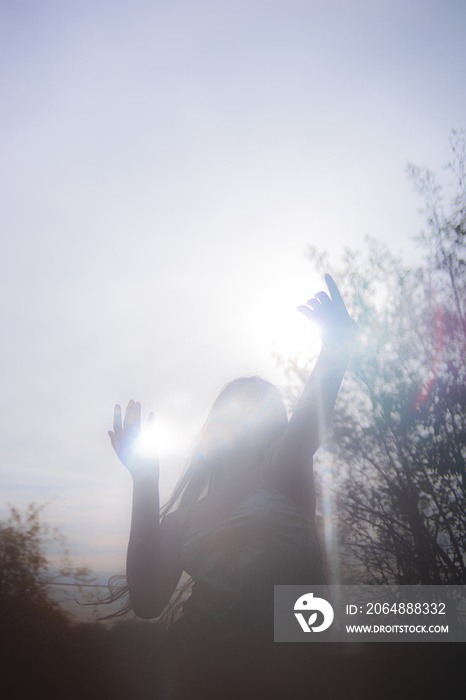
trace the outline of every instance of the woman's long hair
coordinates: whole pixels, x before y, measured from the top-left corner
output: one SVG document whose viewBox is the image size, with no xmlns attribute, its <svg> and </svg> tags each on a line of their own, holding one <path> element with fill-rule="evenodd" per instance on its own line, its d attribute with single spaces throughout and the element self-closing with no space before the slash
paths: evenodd
<svg viewBox="0 0 466 700">
<path fill-rule="evenodd" d="M 214 490 L 228 487 L 231 476 L 222 465 L 221 455 L 244 454 L 244 449 L 255 455 L 259 469 L 268 450 L 274 441 L 284 433 L 288 421 L 286 409 L 277 388 L 269 382 L 257 376 L 235 379 L 224 386 L 213 405 L 187 467 L 177 483 L 169 499 L 160 510 L 160 522 L 172 511 L 178 508 L 189 508 Z M 120 600 L 124 601 L 120 610 L 101 619 L 105 620 L 123 616 L 132 610 L 125 576 L 115 575 L 109 581 L 109 594 L 98 602 L 110 604 Z M 190 578 L 175 590 L 160 619 L 170 622 L 176 618 L 192 584 Z"/>
</svg>

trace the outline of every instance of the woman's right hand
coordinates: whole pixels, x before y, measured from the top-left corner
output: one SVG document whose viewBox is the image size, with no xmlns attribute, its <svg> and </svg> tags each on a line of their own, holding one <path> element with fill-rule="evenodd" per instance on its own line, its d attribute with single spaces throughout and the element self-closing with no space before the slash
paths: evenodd
<svg viewBox="0 0 466 700">
<path fill-rule="evenodd" d="M 351 319 L 341 295 L 335 282 L 329 274 L 325 274 L 325 280 L 328 286 L 329 294 L 323 292 L 318 292 L 314 298 L 308 300 L 307 305 L 298 307 L 301 312 L 318 325 L 322 339 L 324 342 L 329 340 L 341 344 L 342 341 L 354 341 L 358 331 L 358 327 L 355 321 Z"/>
<path fill-rule="evenodd" d="M 114 411 L 113 431 L 108 431 L 112 446 L 121 462 L 126 467 L 133 477 L 141 475 L 148 475 L 158 478 L 159 474 L 159 463 L 155 448 L 152 444 L 144 445 L 141 430 L 141 403 L 130 400 L 127 406 L 124 419 L 122 423 L 121 407 L 117 404 Z M 154 414 L 150 412 L 147 423 L 147 438 L 153 431 Z"/>
</svg>

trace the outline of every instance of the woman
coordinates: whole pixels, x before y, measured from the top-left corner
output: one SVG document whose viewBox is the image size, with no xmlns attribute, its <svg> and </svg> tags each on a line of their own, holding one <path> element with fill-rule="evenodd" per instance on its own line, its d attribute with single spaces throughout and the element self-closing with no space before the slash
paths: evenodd
<svg viewBox="0 0 466 700">
<path fill-rule="evenodd" d="M 192 577 L 191 595 L 182 602 L 182 614 L 169 629 L 164 647 L 165 697 L 183 698 L 238 697 L 270 697 L 273 690 L 279 698 L 292 680 L 284 669 L 274 672 L 275 661 L 285 660 L 285 652 L 273 644 L 273 585 L 323 583 L 322 561 L 315 526 L 315 496 L 311 458 L 321 443 L 329 422 L 357 331 L 332 277 L 325 275 L 329 293 L 320 292 L 299 310 L 319 325 L 324 346 L 290 421 L 276 387 L 257 377 L 236 380 L 225 387 L 214 404 L 192 462 L 162 513 L 159 508 L 159 467 L 157 459 L 139 456 L 136 446 L 141 431 L 140 404 L 129 401 L 123 424 L 119 405 L 115 407 L 114 428 L 109 434 L 114 450 L 133 478 L 133 510 L 127 558 L 127 580 L 132 610 L 142 618 L 157 618 L 167 608 L 184 571 Z"/>
</svg>

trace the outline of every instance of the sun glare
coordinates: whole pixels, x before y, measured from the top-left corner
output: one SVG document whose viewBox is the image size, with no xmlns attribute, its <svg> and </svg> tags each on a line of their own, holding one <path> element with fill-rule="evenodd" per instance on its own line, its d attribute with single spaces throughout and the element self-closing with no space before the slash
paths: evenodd
<svg viewBox="0 0 466 700">
<path fill-rule="evenodd" d="M 267 290 L 267 303 L 251 305 L 254 310 L 254 322 L 249 325 L 251 335 L 253 330 L 255 338 L 268 338 L 274 352 L 285 358 L 294 357 L 304 352 L 308 357 L 319 351 L 321 343 L 318 328 L 311 322 L 298 310 L 298 306 L 306 304 L 307 300 L 317 291 L 326 287 L 321 283 L 309 284 L 309 290 L 303 289 L 304 285 L 288 280 L 286 284 L 275 291 Z M 256 308 L 261 308 L 261 313 L 257 314 Z"/>
<path fill-rule="evenodd" d="M 148 457 L 157 455 L 160 458 L 173 455 L 179 452 L 184 447 L 184 441 L 174 426 L 169 422 L 156 416 L 152 424 L 143 430 L 138 442 L 137 449 L 138 453 L 144 456 Z"/>
</svg>

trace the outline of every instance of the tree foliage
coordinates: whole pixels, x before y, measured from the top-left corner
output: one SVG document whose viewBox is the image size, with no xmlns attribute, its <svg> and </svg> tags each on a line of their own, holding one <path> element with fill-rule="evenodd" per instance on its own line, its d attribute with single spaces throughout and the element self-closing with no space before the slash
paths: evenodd
<svg viewBox="0 0 466 700">
<path fill-rule="evenodd" d="M 161 629 L 158 625 L 130 620 L 111 627 L 97 623 L 78 623 L 63 611 L 53 593 L 56 584 L 65 581 L 74 584 L 79 591 L 81 586 L 93 584 L 93 578 L 86 567 L 73 567 L 66 544 L 66 539 L 60 529 L 49 526 L 43 518 L 44 506 L 32 504 L 23 512 L 11 506 L 9 517 L 0 522 L 0 670 L 2 680 L 2 698 L 34 698 L 52 700 L 66 698 L 73 700 L 84 698 L 91 700 L 110 697 L 114 700 L 125 700 L 129 698 L 153 698 L 158 696 L 160 671 L 158 653 L 161 637 Z M 91 597 L 95 598 L 95 592 L 91 586 Z M 85 597 L 84 589 L 79 597 Z"/>
<path fill-rule="evenodd" d="M 408 171 L 424 201 L 428 229 L 418 238 L 424 259 L 419 267 L 408 267 L 384 245 L 369 239 L 364 253 L 347 251 L 338 269 L 333 269 L 325 255 L 309 250 L 314 266 L 335 276 L 360 328 L 360 340 L 338 400 L 328 445 L 317 460 L 325 482 L 321 511 L 326 515 L 325 502 L 333 498 L 339 518 L 338 534 L 327 554 L 335 571 L 335 560 L 341 561 L 341 580 L 349 582 L 423 584 L 466 584 L 465 550 L 466 546 L 466 322 L 465 318 L 466 280 L 465 251 L 466 216 L 465 133 L 452 133 L 452 158 L 447 171 L 455 177 L 456 191 L 446 208 L 443 191 L 430 171 L 409 166 Z M 295 394 L 309 370 L 293 360 L 289 363 L 291 394 Z"/>
<path fill-rule="evenodd" d="M 66 616 L 52 595 L 52 584 L 66 580 L 75 583 L 79 591 L 79 585 L 92 583 L 90 572 L 86 567 L 73 567 L 66 544 L 66 539 L 59 528 L 51 528 L 41 517 L 44 506 L 38 506 L 32 503 L 23 514 L 16 508 L 10 506 L 10 514 L 7 520 L 0 523 L 0 607 L 4 617 L 9 617 L 17 627 L 21 619 L 36 619 L 39 615 L 42 626 L 46 620 L 63 620 Z M 52 566 L 48 552 L 51 546 L 58 551 L 58 566 Z"/>
</svg>

